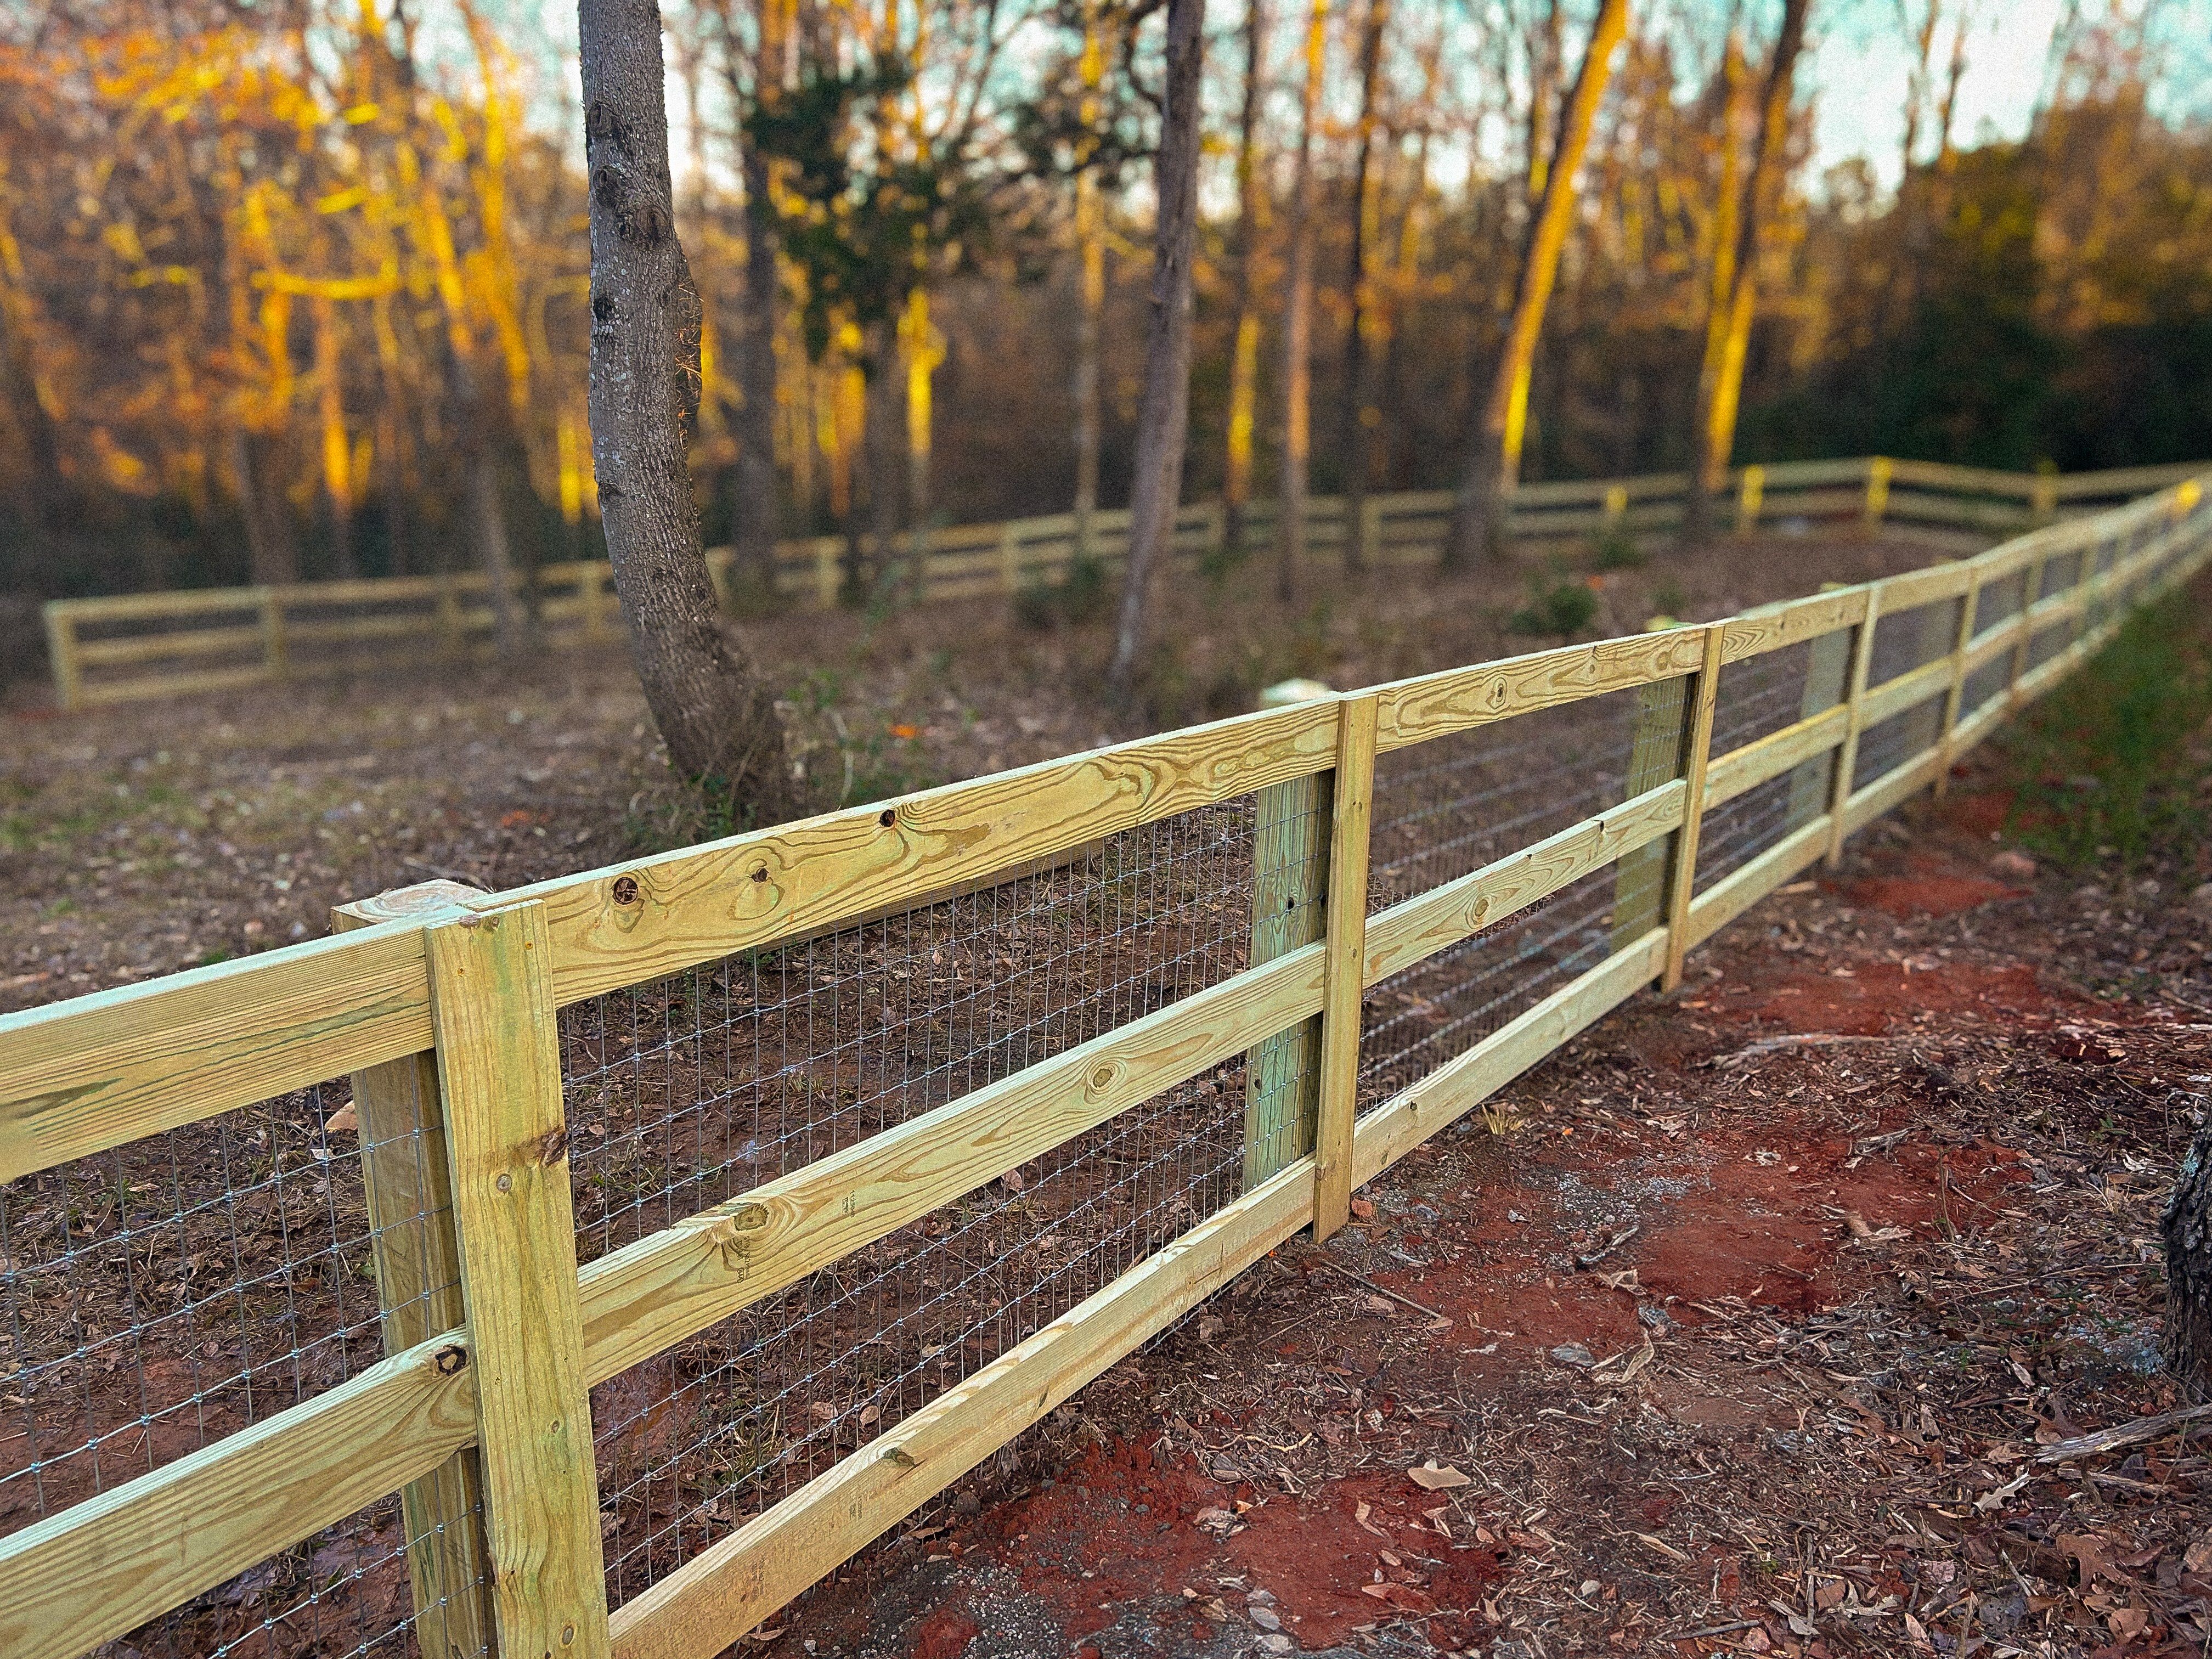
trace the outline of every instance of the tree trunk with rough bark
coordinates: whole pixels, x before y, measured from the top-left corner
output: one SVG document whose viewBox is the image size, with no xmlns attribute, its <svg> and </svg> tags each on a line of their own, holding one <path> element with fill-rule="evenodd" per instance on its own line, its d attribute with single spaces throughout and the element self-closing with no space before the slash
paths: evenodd
<svg viewBox="0 0 2212 1659">
<path fill-rule="evenodd" d="M 1202 69 L 1204 0 L 1166 0 L 1166 66 L 1161 138 L 1156 165 L 1158 220 L 1145 385 L 1139 405 L 1127 557 L 1108 691 L 1116 703 L 1128 708 L 1156 623 L 1158 577 L 1168 558 L 1179 501 L 1188 425 Z"/>
<path fill-rule="evenodd" d="M 685 451 L 696 379 L 699 304 L 673 220 L 659 13 L 653 0 L 581 0 L 579 9 L 591 236 L 590 415 L 602 519 L 633 652 L 649 708 L 678 775 L 726 793 L 734 810 L 759 822 L 775 822 L 792 803 L 782 732 L 772 696 L 722 631 L 715 591 L 704 560 Z"/>
<path fill-rule="evenodd" d="M 2163 1344 L 2169 1368 L 2195 1401 L 2212 1398 L 2212 1117 L 2197 1128 L 2160 1218 L 2166 1257 L 2167 1300 Z"/>
<path fill-rule="evenodd" d="M 1379 321 L 1374 268 L 1381 240 L 1379 178 L 1375 159 L 1381 50 L 1389 20 L 1389 0 L 1369 0 L 1359 56 L 1360 100 L 1352 195 L 1353 216 L 1350 268 L 1351 313 L 1346 343 L 1346 415 L 1341 439 L 1346 471 L 1344 541 L 1346 569 L 1361 571 L 1371 550 L 1366 546 L 1366 507 L 1373 439 L 1381 423 L 1375 383 L 1376 353 L 1371 349 Z"/>
<path fill-rule="evenodd" d="M 1253 470 L 1261 324 L 1255 297 L 1267 202 L 1257 176 L 1256 137 L 1263 96 L 1261 63 L 1267 19 L 1265 0 L 1247 0 L 1244 76 L 1237 165 L 1239 200 L 1238 255 L 1231 338 L 1232 359 L 1224 489 L 1224 554 L 1231 559 L 1242 556 Z"/>
<path fill-rule="evenodd" d="M 1471 568 L 1481 550 L 1496 556 L 1504 551 L 1512 494 L 1517 486 L 1529 388 L 1542 324 L 1577 200 L 1577 178 L 1627 19 L 1626 0 L 1603 0 L 1563 117 L 1542 185 L 1516 283 L 1515 302 L 1486 398 L 1474 425 L 1443 562 L 1450 570 Z"/>
<path fill-rule="evenodd" d="M 1286 604 L 1294 599 L 1305 547 L 1310 441 L 1310 336 L 1314 279 L 1313 143 L 1325 66 L 1328 0 L 1312 0 L 1305 42 L 1301 118 L 1293 183 L 1292 216 L 1284 323 L 1283 418 L 1277 510 L 1278 597 Z"/>
<path fill-rule="evenodd" d="M 1710 330 L 1692 432 L 1692 454 L 1680 539 L 1684 546 L 1698 546 L 1712 534 L 1714 498 L 1723 488 L 1733 448 L 1743 374 L 1755 309 L 1758 242 L 1784 165 L 1793 71 L 1805 36 L 1808 0 L 1785 0 L 1783 19 L 1770 63 L 1752 168 L 1743 190 L 1726 304 L 1717 308 L 1717 329 Z"/>
<path fill-rule="evenodd" d="M 737 362 L 740 401 L 732 417 L 737 451 L 733 471 L 732 561 L 762 594 L 774 591 L 775 547 L 780 524 L 778 484 L 775 458 L 777 387 L 775 346 L 781 296 L 778 250 L 780 230 L 768 162 L 754 145 L 740 139 L 745 198 L 746 258 Z"/>
</svg>

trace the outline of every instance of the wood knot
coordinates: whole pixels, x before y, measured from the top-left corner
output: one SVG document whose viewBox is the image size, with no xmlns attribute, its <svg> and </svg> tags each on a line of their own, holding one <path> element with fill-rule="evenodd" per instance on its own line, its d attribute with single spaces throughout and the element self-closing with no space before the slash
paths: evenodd
<svg viewBox="0 0 2212 1659">
<path fill-rule="evenodd" d="M 655 246 L 666 240 L 672 229 L 672 223 L 667 210 L 657 201 L 647 200 L 617 216 L 617 230 L 624 240 L 643 246 Z M 613 204 L 604 193 L 601 199 Z"/>
<path fill-rule="evenodd" d="M 625 907 L 635 906 L 641 902 L 641 885 L 634 875 L 623 875 L 615 878 L 611 886 L 611 896 L 617 905 Z"/>
<path fill-rule="evenodd" d="M 438 1348 L 433 1355 L 434 1367 L 440 1375 L 448 1376 L 458 1374 L 468 1363 L 467 1350 L 457 1344 L 449 1344 Z"/>
<path fill-rule="evenodd" d="M 548 1133 L 541 1140 L 538 1146 L 538 1160 L 542 1165 L 550 1166 L 562 1161 L 567 1155 L 569 1141 L 568 1132 L 565 1125 Z"/>
</svg>

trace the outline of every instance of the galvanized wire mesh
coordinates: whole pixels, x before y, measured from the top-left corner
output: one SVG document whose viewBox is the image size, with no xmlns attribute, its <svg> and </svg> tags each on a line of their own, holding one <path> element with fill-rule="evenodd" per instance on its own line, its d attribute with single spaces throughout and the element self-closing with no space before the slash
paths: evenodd
<svg viewBox="0 0 2212 1659">
<path fill-rule="evenodd" d="M 586 1261 L 1228 978 L 1247 964 L 1251 943 L 1255 804 L 1249 799 L 1148 824 L 1076 849 L 1054 867 L 807 939 L 727 957 L 671 978 L 590 999 L 562 1014 L 580 1257 Z"/>
<path fill-rule="evenodd" d="M 1853 633 L 1848 629 L 1730 664 L 1723 670 L 1717 694 L 1711 754 L 1716 759 L 1832 707 L 1842 699 Z M 1692 890 L 1703 891 L 1748 862 L 1826 810 L 1833 756 L 1824 754 L 1707 811 L 1701 826 Z"/>
<path fill-rule="evenodd" d="M 610 1598 L 618 1603 L 665 1577 L 703 1548 L 977 1371 L 1218 1209 L 1241 1191 L 1245 1158 L 1243 1065 L 1241 1060 L 1121 1115 L 997 1182 L 600 1386 L 593 1395 Z"/>
<path fill-rule="evenodd" d="M 482 1620 L 464 1616 L 459 1602 L 483 1593 L 482 1577 L 453 1588 L 451 1601 L 429 1601 L 418 1614 L 409 1555 L 438 1541 L 426 1532 L 410 1533 L 403 1504 L 393 1495 L 303 1540 L 98 1651 L 113 1659 L 412 1659 L 418 1655 L 458 1659 L 490 1653 Z"/>
<path fill-rule="evenodd" d="M 1962 596 L 1956 596 L 1878 617 L 1869 663 L 1868 686 L 1874 689 L 1951 653 L 1955 645 Z"/>
<path fill-rule="evenodd" d="M 412 1120 L 362 1125 L 347 1081 L 337 1079 L 0 1185 L 0 1536 L 7 1535 L 305 1401 L 385 1357 L 380 1290 L 399 1319 L 423 1323 L 427 1302 L 453 1289 L 379 1272 L 384 1259 L 440 1260 L 424 1237 L 450 1220 L 422 1198 L 433 1184 L 417 1176 L 446 1157 L 441 1139 Z M 392 1642 L 411 1613 L 403 1587 L 398 1614 L 356 1591 L 389 1549 L 357 1527 L 336 1528 L 214 1590 L 129 1640 L 140 1654 L 362 1652 Z M 380 1182 L 374 1219 L 364 1174 Z"/>
<path fill-rule="evenodd" d="M 579 1005 L 563 1015 L 581 1253 L 590 1258 L 1111 1030 L 1320 935 L 1328 847 L 1328 792 L 1310 779 L 1108 837 L 1042 871 Z M 610 1593 L 617 1601 L 639 1591 L 1066 1311 L 1310 1145 L 1316 1048 L 1295 1030 L 1128 1111 L 600 1386 L 593 1395 Z"/>
<path fill-rule="evenodd" d="M 315 1395 L 382 1358 L 376 1246 L 363 1188 L 363 1151 L 348 1085 L 341 1079 L 0 1185 L 0 1323 L 7 1342 L 0 1389 L 0 1535 L 142 1474 Z M 445 1153 L 410 1124 L 384 1127 L 369 1158 L 401 1164 Z M 382 1218 L 392 1234 L 439 1224 L 419 1210 Z"/>
<path fill-rule="evenodd" d="M 1626 799 L 1640 733 L 1672 729 L 1679 738 L 1684 681 L 1679 678 L 1536 712 L 1385 754 L 1377 761 L 1371 819 L 1370 912 L 1462 877 Z M 1646 788 L 1677 773 L 1679 750 L 1657 767 Z"/>
<path fill-rule="evenodd" d="M 1686 684 L 1679 678 L 1522 716 L 1384 757 L 1378 764 L 1374 806 L 1372 908 L 1395 902 L 1477 869 L 1679 775 Z M 1369 989 L 1364 1006 L 1359 1096 L 1364 1111 L 1468 1048 L 1657 921 L 1671 836 Z"/>
<path fill-rule="evenodd" d="M 1359 1065 L 1360 1107 L 1370 1109 L 1466 1051 L 1607 956 L 1643 929 L 1622 927 L 1617 917 L 1636 908 L 1636 895 L 1621 891 L 1629 872 L 1609 866 L 1569 884 L 1549 899 L 1370 988 L 1367 1000 Z"/>
<path fill-rule="evenodd" d="M 2017 615 L 2021 608 L 2026 592 L 2027 572 L 2023 569 L 1984 584 L 1978 589 L 1972 632 L 1977 636 Z"/>
</svg>

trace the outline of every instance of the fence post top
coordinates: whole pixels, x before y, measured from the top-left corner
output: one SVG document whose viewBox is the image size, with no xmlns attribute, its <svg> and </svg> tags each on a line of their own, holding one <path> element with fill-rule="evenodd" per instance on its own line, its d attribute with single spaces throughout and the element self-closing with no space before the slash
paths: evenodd
<svg viewBox="0 0 2212 1659">
<path fill-rule="evenodd" d="M 342 931 L 410 918 L 426 917 L 441 910 L 472 908 L 472 902 L 489 896 L 486 890 L 459 881 L 442 878 L 386 890 L 368 898 L 353 901 L 333 908 L 332 917 L 333 931 Z"/>
</svg>

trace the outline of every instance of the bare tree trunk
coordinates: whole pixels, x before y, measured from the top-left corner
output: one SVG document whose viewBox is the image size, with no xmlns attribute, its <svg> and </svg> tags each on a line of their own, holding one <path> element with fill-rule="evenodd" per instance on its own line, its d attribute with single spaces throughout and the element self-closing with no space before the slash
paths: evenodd
<svg viewBox="0 0 2212 1659">
<path fill-rule="evenodd" d="M 1742 208 L 1741 149 L 1747 78 L 1740 36 L 1732 29 L 1724 46 L 1720 121 L 1721 172 L 1713 217 L 1711 264 L 1706 295 L 1706 332 L 1692 421 L 1694 427 L 1717 378 L 1734 300 L 1739 222 Z M 1711 490 L 1698 488 L 1694 478 L 1685 501 L 1680 538 L 1684 545 L 1701 544 L 1711 534 Z"/>
<path fill-rule="evenodd" d="M 1305 41 L 1301 120 L 1293 181 L 1292 216 L 1284 324 L 1283 418 L 1277 511 L 1278 597 L 1285 603 L 1294 600 L 1305 547 L 1310 438 L 1310 333 L 1313 290 L 1314 234 L 1312 147 L 1325 66 L 1328 0 L 1312 0 Z"/>
<path fill-rule="evenodd" d="M 1769 67 L 1753 166 L 1744 191 L 1723 331 L 1715 349 L 1710 337 L 1706 362 L 1700 373 L 1698 406 L 1692 432 L 1693 453 L 1681 535 L 1684 545 L 1698 545 L 1711 533 L 1713 498 L 1723 487 L 1733 447 L 1744 367 L 1756 307 L 1756 246 L 1784 167 L 1794 65 L 1804 40 L 1808 0 L 1785 0 L 1783 19 Z"/>
<path fill-rule="evenodd" d="M 1267 201 L 1257 178 L 1256 136 L 1262 100 L 1261 63 L 1267 16 L 1265 0 L 1247 0 L 1243 92 L 1237 163 L 1239 204 L 1238 253 L 1232 339 L 1232 360 L 1224 490 L 1224 552 L 1233 559 L 1244 551 L 1245 520 L 1252 480 L 1261 324 L 1255 297 Z"/>
<path fill-rule="evenodd" d="M 2167 1300 L 2163 1342 L 2168 1367 L 2194 1401 L 2212 1396 L 2212 1120 L 2198 1127 L 2160 1218 L 2166 1258 Z"/>
<path fill-rule="evenodd" d="M 1179 500 L 1188 424 L 1204 17 L 1205 0 L 1166 0 L 1166 65 L 1161 138 L 1156 162 L 1158 221 L 1145 386 L 1139 407 L 1127 568 L 1108 690 L 1114 701 L 1127 708 L 1155 625 L 1158 579 L 1170 552 Z"/>
<path fill-rule="evenodd" d="M 1381 49 L 1389 19 L 1389 0 L 1369 0 L 1358 61 L 1361 88 L 1358 145 L 1352 191 L 1353 220 L 1350 268 L 1351 313 L 1346 337 L 1346 412 L 1342 440 L 1346 479 L 1345 495 L 1345 564 L 1349 572 L 1363 570 L 1367 558 L 1365 510 L 1373 438 L 1380 424 L 1370 337 L 1379 331 L 1373 268 L 1381 239 L 1379 181 L 1374 159 Z"/>
<path fill-rule="evenodd" d="M 1086 562 L 1095 556 L 1095 515 L 1097 510 L 1102 426 L 1100 375 L 1103 311 L 1105 292 L 1104 205 L 1088 136 L 1098 115 L 1097 91 L 1103 76 L 1103 52 L 1094 7 L 1085 7 L 1085 39 L 1079 69 L 1084 91 L 1079 113 L 1085 137 L 1075 182 L 1074 225 L 1079 283 L 1076 364 L 1073 389 L 1076 424 L 1075 547 L 1077 559 Z"/>
<path fill-rule="evenodd" d="M 650 0 L 581 0 L 579 11 L 592 242 L 590 414 L 603 521 L 634 655 L 649 707 L 678 775 L 726 791 L 735 806 L 762 822 L 775 821 L 791 802 L 782 734 L 772 696 L 722 632 L 714 589 L 703 557 L 685 450 L 697 351 L 698 301 L 674 227 L 659 7 Z"/>
<path fill-rule="evenodd" d="M 775 442 L 777 402 L 775 341 L 780 305 L 779 225 L 769 162 L 754 144 L 739 137 L 744 183 L 746 246 L 743 309 L 736 351 L 740 402 L 731 420 L 736 441 L 732 535 L 733 562 L 763 593 L 773 591 L 775 577 L 775 549 L 779 524 Z M 756 73 L 764 90 L 768 53 Z"/>
<path fill-rule="evenodd" d="M 1546 173 L 1516 283 L 1515 302 L 1490 389 L 1471 435 L 1468 456 L 1443 560 L 1446 568 L 1470 568 L 1480 548 L 1498 556 L 1505 546 L 1511 496 L 1517 484 L 1529 389 L 1537 343 L 1576 203 L 1576 180 L 1627 19 L 1626 0 L 1603 0 L 1558 132 L 1557 144 Z"/>
</svg>

